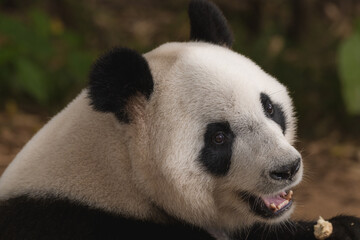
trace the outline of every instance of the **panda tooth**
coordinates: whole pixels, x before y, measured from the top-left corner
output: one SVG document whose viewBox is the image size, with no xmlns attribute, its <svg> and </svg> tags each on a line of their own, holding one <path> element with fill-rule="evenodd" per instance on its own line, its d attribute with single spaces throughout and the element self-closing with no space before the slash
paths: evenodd
<svg viewBox="0 0 360 240">
<path fill-rule="evenodd" d="M 279 209 L 280 209 L 284 206 L 289 203 L 289 200 L 285 200 L 285 201 L 281 203 L 276 207 Z"/>
<path fill-rule="evenodd" d="M 278 209 L 277 206 L 273 203 L 271 203 L 270 206 L 271 210 L 275 211 L 275 213 Z"/>
<path fill-rule="evenodd" d="M 289 192 L 285 197 L 286 200 L 291 200 L 292 198 L 293 192 L 291 189 Z"/>
</svg>

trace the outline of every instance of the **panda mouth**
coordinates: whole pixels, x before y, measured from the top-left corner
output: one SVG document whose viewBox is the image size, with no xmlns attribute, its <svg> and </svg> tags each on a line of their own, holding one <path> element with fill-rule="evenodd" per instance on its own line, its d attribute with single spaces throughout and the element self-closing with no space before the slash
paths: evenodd
<svg viewBox="0 0 360 240">
<path fill-rule="evenodd" d="M 249 203 L 251 211 L 260 216 L 267 219 L 279 217 L 291 208 L 293 202 L 292 197 L 293 193 L 292 189 L 287 191 L 283 191 L 275 195 L 258 197 L 248 193 L 249 192 L 240 192 L 240 197 L 245 201 Z"/>
</svg>

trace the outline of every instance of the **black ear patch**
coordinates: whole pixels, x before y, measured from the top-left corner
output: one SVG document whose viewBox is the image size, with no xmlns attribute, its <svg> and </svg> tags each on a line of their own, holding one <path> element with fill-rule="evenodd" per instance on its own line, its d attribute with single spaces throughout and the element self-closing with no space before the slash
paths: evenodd
<svg viewBox="0 0 360 240">
<path fill-rule="evenodd" d="M 219 8 L 214 4 L 206 0 L 192 0 L 189 5 L 188 11 L 190 20 L 191 28 L 190 39 L 195 40 L 208 42 L 220 45 L 226 45 L 227 47 L 231 47 L 233 42 L 233 38 L 232 33 L 230 29 L 224 16 Z"/>
<path fill-rule="evenodd" d="M 91 104 L 95 110 L 105 112 L 113 112 L 118 119 L 126 123 L 130 121 L 129 117 L 125 110 L 126 105 L 129 99 L 139 93 L 143 95 L 148 99 L 153 91 L 153 80 L 147 61 L 138 53 L 133 50 L 125 48 L 114 48 L 114 49 L 100 57 L 94 64 L 90 73 L 89 90 L 89 96 L 91 100 Z"/>
</svg>

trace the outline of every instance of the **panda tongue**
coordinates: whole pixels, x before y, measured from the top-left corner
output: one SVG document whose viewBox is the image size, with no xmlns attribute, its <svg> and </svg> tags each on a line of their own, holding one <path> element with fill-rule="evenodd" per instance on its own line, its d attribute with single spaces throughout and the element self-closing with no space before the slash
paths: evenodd
<svg viewBox="0 0 360 240">
<path fill-rule="evenodd" d="M 263 201 L 268 208 L 272 210 L 278 210 L 280 209 L 288 203 L 284 204 L 282 204 L 286 201 L 290 201 L 286 199 L 286 192 L 281 192 L 280 194 L 273 196 L 265 196 L 261 197 Z M 273 209 L 275 208 L 270 205 L 274 204 L 278 209 Z"/>
</svg>

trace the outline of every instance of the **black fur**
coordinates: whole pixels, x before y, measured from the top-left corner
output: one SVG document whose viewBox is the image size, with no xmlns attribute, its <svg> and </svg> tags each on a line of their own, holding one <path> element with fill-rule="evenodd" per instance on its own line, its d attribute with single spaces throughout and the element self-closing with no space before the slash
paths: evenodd
<svg viewBox="0 0 360 240">
<path fill-rule="evenodd" d="M 233 38 L 232 33 L 230 29 L 224 16 L 218 7 L 214 4 L 206 0 L 194 0 L 190 2 L 188 11 L 190 20 L 191 28 L 190 39 L 208 42 L 220 45 L 226 45 L 227 47 L 231 47 L 233 42 Z"/>
<path fill-rule="evenodd" d="M 23 196 L 0 202 L 0 239 L 3 240 L 57 240 L 61 239 L 66 240 L 105 240 L 130 239 L 213 239 L 208 233 L 194 226 L 177 221 L 170 220 L 171 223 L 166 225 L 153 223 L 153 222 L 130 219 L 103 211 L 98 209 L 90 208 L 79 203 L 75 203 L 65 199 L 48 198 L 44 199 L 36 199 Z"/>
<path fill-rule="evenodd" d="M 105 240 L 128 239 L 188 239 L 209 240 L 214 238 L 205 231 L 197 227 L 172 219 L 166 224 L 159 224 L 152 222 L 132 219 L 117 215 L 93 208 L 65 199 L 60 199 L 51 197 L 47 198 L 39 199 L 30 198 L 26 196 L 21 196 L 0 202 L 0 240 L 43 240 L 47 239 L 60 240 Z M 313 227 L 316 222 L 289 222 L 269 227 L 264 224 L 255 224 L 251 228 L 232 234 L 231 239 L 302 240 L 315 240 L 313 233 Z M 360 219 L 349 216 L 339 216 L 329 220 L 333 225 L 334 230 L 329 240 L 360 240 Z"/>
<path fill-rule="evenodd" d="M 232 236 L 232 239 L 242 239 L 240 240 L 251 239 L 282 240 L 316 240 L 314 233 L 314 225 L 317 223 L 314 221 L 307 222 L 303 221 L 296 222 L 290 221 L 280 224 L 271 226 L 267 226 L 264 224 L 257 224 L 253 225 L 250 229 L 244 230 Z M 338 216 L 329 220 L 333 226 L 333 232 L 327 240 L 360 240 L 360 219 L 355 217 L 349 216 Z"/>
<path fill-rule="evenodd" d="M 232 147 L 235 135 L 232 131 L 228 122 L 217 122 L 215 123 L 211 123 L 207 125 L 206 131 L 204 135 L 204 146 L 201 151 L 200 160 L 203 166 L 211 173 L 218 176 L 225 175 L 228 171 L 230 167 L 231 161 L 232 151 Z M 226 137 L 224 144 L 219 145 L 219 144 L 214 143 L 214 137 L 217 132 L 223 132 Z"/>
<path fill-rule="evenodd" d="M 153 91 L 153 80 L 147 61 L 139 54 L 131 49 L 123 48 L 115 48 L 98 59 L 93 66 L 90 73 L 89 90 L 89 96 L 91 100 L 91 103 L 95 110 L 105 112 L 113 112 L 120 121 L 127 123 L 130 121 L 129 117 L 125 110 L 126 104 L 129 99 L 138 93 L 143 94 L 148 99 Z"/>
<path fill-rule="evenodd" d="M 280 105 L 272 103 L 270 98 L 267 94 L 263 93 L 260 94 L 260 99 L 264 109 L 264 112 L 266 116 L 274 121 L 281 127 L 283 134 L 285 134 L 286 130 L 286 122 L 285 115 Z M 265 106 L 269 103 L 273 105 L 274 112 L 272 115 L 268 114 L 265 110 Z"/>
</svg>

